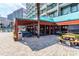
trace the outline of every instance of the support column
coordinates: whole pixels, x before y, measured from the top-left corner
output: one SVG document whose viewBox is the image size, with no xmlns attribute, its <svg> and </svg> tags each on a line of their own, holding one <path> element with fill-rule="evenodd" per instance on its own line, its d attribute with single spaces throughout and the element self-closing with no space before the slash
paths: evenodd
<svg viewBox="0 0 79 59">
<path fill-rule="evenodd" d="M 52 34 L 54 34 L 54 26 L 52 26 Z"/>
<path fill-rule="evenodd" d="M 49 36 L 51 33 L 51 26 L 49 24 Z"/>
<path fill-rule="evenodd" d="M 34 36 L 36 31 L 35 30 L 35 24 L 33 22 L 33 32 Z"/>
<path fill-rule="evenodd" d="M 61 10 L 59 9 L 61 9 L 59 5 L 59 3 L 57 3 L 57 15 L 58 17 L 61 13 Z"/>
<path fill-rule="evenodd" d="M 61 33 L 61 26 L 59 26 L 59 30 Z"/>
<path fill-rule="evenodd" d="M 45 24 L 44 31 L 45 29 L 44 33 L 46 36 L 46 26 Z"/>
<path fill-rule="evenodd" d="M 39 25 L 40 22 L 38 20 L 38 32 L 37 36 L 39 39 L 40 35 L 40 23 Z"/>
<path fill-rule="evenodd" d="M 19 41 L 18 34 L 18 27 L 17 22 L 16 22 L 14 30 L 14 41 Z"/>
<path fill-rule="evenodd" d="M 53 27 L 53 34 L 55 34 L 55 24 Z"/>
</svg>

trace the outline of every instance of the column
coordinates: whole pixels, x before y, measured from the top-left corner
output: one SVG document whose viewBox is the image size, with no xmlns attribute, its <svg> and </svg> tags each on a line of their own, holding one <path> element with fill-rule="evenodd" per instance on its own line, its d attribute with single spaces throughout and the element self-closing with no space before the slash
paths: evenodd
<svg viewBox="0 0 79 59">
<path fill-rule="evenodd" d="M 46 25 L 44 25 L 44 33 L 46 36 Z"/>
<path fill-rule="evenodd" d="M 14 31 L 14 41 L 19 41 L 18 34 L 18 25 L 16 21 Z"/>
<path fill-rule="evenodd" d="M 49 25 L 49 36 L 51 33 L 51 25 Z"/>
<path fill-rule="evenodd" d="M 60 7 L 58 2 L 57 4 L 57 15 L 58 17 L 61 13 Z"/>
</svg>

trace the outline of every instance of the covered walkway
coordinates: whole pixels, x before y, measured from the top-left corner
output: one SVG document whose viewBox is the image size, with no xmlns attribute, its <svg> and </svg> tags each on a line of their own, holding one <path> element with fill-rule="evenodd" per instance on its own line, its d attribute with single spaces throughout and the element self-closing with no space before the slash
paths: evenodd
<svg viewBox="0 0 79 59">
<path fill-rule="evenodd" d="M 25 26 L 26 27 L 26 31 L 28 31 L 32 33 L 34 34 L 32 35 L 37 34 L 38 28 L 38 20 L 34 20 L 26 19 L 22 19 L 16 18 L 14 27 L 16 28 L 14 28 L 16 37 L 18 38 L 18 33 L 19 29 L 18 26 Z M 46 21 L 40 21 L 39 26 L 40 24 L 40 29 L 39 27 L 40 31 L 40 35 L 48 35 L 53 34 L 54 30 L 54 25 L 53 27 L 54 23 Z"/>
</svg>

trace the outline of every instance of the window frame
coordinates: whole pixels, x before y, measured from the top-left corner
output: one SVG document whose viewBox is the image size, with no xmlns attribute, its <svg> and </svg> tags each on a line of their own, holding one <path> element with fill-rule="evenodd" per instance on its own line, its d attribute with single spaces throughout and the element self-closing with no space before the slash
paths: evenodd
<svg viewBox="0 0 79 59">
<path fill-rule="evenodd" d="M 68 13 L 72 11 L 70 10 L 68 10 L 70 11 L 64 14 L 63 12 L 63 8 L 65 11 L 66 8 L 70 8 L 69 4 L 68 6 L 66 6 L 62 8 L 61 9 L 61 15 L 65 15 L 70 14 Z"/>
<path fill-rule="evenodd" d="M 73 3 L 72 5 L 71 3 L 70 10 L 71 13 L 79 11 L 78 10 L 78 4 L 77 3 Z M 76 11 L 74 11 L 72 10 L 73 6 L 74 6 L 76 7 Z M 74 4 L 75 4 L 76 5 L 74 5 Z"/>
</svg>

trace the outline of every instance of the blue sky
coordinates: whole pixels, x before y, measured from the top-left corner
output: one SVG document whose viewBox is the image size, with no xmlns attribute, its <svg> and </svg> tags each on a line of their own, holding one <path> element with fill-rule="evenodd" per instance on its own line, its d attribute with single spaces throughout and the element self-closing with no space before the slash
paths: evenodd
<svg viewBox="0 0 79 59">
<path fill-rule="evenodd" d="M 7 17 L 7 15 L 18 9 L 22 7 L 25 8 L 25 6 L 21 3 L 0 3 L 0 16 L 5 17 Z"/>
</svg>

